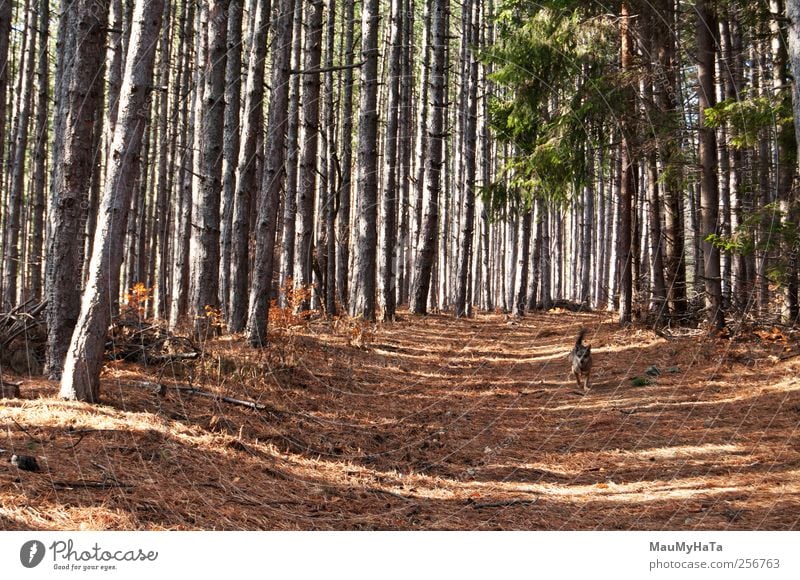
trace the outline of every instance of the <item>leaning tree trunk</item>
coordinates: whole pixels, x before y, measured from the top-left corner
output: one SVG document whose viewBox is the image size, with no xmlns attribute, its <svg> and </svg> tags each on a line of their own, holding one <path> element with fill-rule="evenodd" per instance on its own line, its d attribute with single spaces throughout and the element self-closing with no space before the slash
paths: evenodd
<svg viewBox="0 0 800 580">
<path fill-rule="evenodd" d="M 101 70 L 108 4 L 106 0 L 73 0 L 66 9 L 59 43 L 62 53 L 72 55 L 70 59 L 60 58 L 61 68 L 57 73 L 56 91 L 57 107 L 54 132 L 55 137 L 51 191 L 49 203 L 46 278 L 47 320 L 48 335 L 46 360 L 47 372 L 52 379 L 60 378 L 63 364 L 80 308 L 83 235 L 83 218 L 92 176 L 94 151 L 92 151 L 94 117 L 100 103 L 97 83 L 87 82 L 101 74 Z"/>
<path fill-rule="evenodd" d="M 279 196 L 285 173 L 284 165 L 286 137 L 285 130 L 288 114 L 289 83 L 294 9 L 293 0 L 280 0 L 273 23 L 274 37 L 272 60 L 271 91 L 262 182 L 258 200 L 258 213 L 255 228 L 256 246 L 253 275 L 250 289 L 247 328 L 248 341 L 253 346 L 264 346 L 267 341 L 267 330 L 273 275 L 273 263 Z"/>
<path fill-rule="evenodd" d="M 715 44 L 714 35 L 717 28 L 714 9 L 708 0 L 699 0 L 697 8 L 698 68 L 698 104 L 699 162 L 701 170 L 700 189 L 701 206 L 700 211 L 703 256 L 704 260 L 703 274 L 706 297 L 707 320 L 714 328 L 721 328 L 725 325 L 722 297 L 720 257 L 719 247 L 706 239 L 708 235 L 719 234 L 718 213 L 719 209 L 718 190 L 716 136 L 715 130 L 705 126 L 706 109 L 714 106 L 716 102 L 714 79 L 715 59 Z"/>
<path fill-rule="evenodd" d="M 442 179 L 444 138 L 447 97 L 445 79 L 447 63 L 447 53 L 449 10 L 449 0 L 436 0 L 431 7 L 432 65 L 429 83 L 430 113 L 430 122 L 428 128 L 428 151 L 425 176 L 428 192 L 425 217 L 421 231 L 420 248 L 414 266 L 414 279 L 411 295 L 411 311 L 417 314 L 426 314 L 437 238 L 439 210 L 439 197 L 442 184 Z"/>
<path fill-rule="evenodd" d="M 362 56 L 364 63 L 362 68 L 358 142 L 358 200 L 357 233 L 350 300 L 350 315 L 368 320 L 375 320 L 375 307 L 377 242 L 378 148 L 377 144 L 378 130 L 377 96 L 378 88 L 378 54 L 379 0 L 365 0 L 362 10 Z"/>
<path fill-rule="evenodd" d="M 60 397 L 69 399 L 90 402 L 99 401 L 99 376 L 104 357 L 106 337 L 110 321 L 111 307 L 108 294 L 112 278 L 118 277 L 122 261 L 125 223 L 139 167 L 139 157 L 143 132 L 148 121 L 149 109 L 146 103 L 152 87 L 154 58 L 164 7 L 163 0 L 147 0 L 136 4 L 120 100 L 118 118 L 100 207 L 87 284 L 78 322 L 68 350 L 61 382 Z"/>
</svg>

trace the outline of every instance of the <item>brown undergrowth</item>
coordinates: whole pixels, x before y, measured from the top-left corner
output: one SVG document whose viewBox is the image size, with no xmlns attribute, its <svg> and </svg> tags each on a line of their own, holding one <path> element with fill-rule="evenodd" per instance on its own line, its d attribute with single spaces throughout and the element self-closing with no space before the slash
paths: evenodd
<svg viewBox="0 0 800 580">
<path fill-rule="evenodd" d="M 448 316 L 415 317 L 404 313 L 396 323 L 376 326 L 344 320 L 327 322 L 309 320 L 275 329 L 268 349 L 251 349 L 238 337 L 222 337 L 208 343 L 202 360 L 174 361 L 147 367 L 122 361 L 109 361 L 103 373 L 102 404 L 94 406 L 57 400 L 57 384 L 23 376 L 20 399 L 0 400 L 0 529 L 149 529 L 303 530 L 454 529 L 612 530 L 617 529 L 800 529 L 800 349 L 796 334 L 781 328 L 740 328 L 724 339 L 691 332 L 671 339 L 642 328 L 623 329 L 601 313 L 548 312 L 516 320 L 493 314 L 458 320 Z M 580 326 L 587 327 L 594 358 L 593 389 L 584 396 L 571 379 L 566 355 Z M 37 456 L 41 472 L 22 471 L 7 462 L 12 453 Z"/>
</svg>

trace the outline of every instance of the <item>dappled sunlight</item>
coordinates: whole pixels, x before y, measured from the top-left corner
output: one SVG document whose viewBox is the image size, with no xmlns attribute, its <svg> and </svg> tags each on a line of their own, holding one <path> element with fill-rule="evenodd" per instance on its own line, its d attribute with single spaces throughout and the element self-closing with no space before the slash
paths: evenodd
<svg viewBox="0 0 800 580">
<path fill-rule="evenodd" d="M 586 394 L 576 386 L 564 354 L 574 339 L 575 318 L 545 315 L 547 337 L 526 347 L 525 334 L 543 324 L 533 316 L 510 328 L 502 316 L 484 316 L 480 320 L 418 319 L 378 328 L 369 343 L 353 347 L 323 326 L 308 328 L 278 349 L 257 352 L 226 338 L 210 346 L 211 358 L 168 372 L 115 361 L 106 366 L 100 406 L 58 400 L 55 382 L 26 381 L 22 398 L 0 402 L 4 449 L 36 455 L 43 470 L 35 475 L 9 467 L 0 470 L 0 523 L 11 529 L 421 529 L 574 529 L 656 527 L 794 529 L 800 504 L 800 452 L 796 445 L 800 390 L 793 363 L 769 362 L 766 372 L 735 368 L 735 350 L 725 362 L 698 354 L 706 343 L 667 346 L 636 331 L 626 346 L 617 327 L 583 313 L 579 324 L 593 323 L 592 342 L 598 346 L 592 389 Z M 634 377 L 648 377 L 640 387 L 632 383 Z M 644 373 L 657 365 L 661 374 Z"/>
</svg>

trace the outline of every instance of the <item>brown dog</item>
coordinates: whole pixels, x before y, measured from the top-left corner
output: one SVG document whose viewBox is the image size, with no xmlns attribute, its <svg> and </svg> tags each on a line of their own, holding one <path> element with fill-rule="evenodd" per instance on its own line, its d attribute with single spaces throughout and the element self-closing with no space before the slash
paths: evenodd
<svg viewBox="0 0 800 580">
<path fill-rule="evenodd" d="M 590 387 L 590 374 L 592 366 L 591 347 L 583 345 L 583 339 L 587 329 L 581 329 L 578 335 L 574 346 L 569 355 L 569 358 L 571 362 L 572 372 L 577 382 L 578 386 L 583 388 L 584 392 L 588 391 Z M 582 376 L 585 381 L 581 382 Z"/>
</svg>

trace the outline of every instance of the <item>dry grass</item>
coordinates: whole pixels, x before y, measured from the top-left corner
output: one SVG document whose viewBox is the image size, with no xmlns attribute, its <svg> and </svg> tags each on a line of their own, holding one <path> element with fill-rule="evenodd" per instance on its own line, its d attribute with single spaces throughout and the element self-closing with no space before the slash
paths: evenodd
<svg viewBox="0 0 800 580">
<path fill-rule="evenodd" d="M 780 329 L 743 330 L 729 339 L 711 339 L 697 333 L 668 341 L 645 329 L 621 329 L 602 315 L 552 312 L 514 321 L 494 314 L 460 321 L 444 316 L 404 317 L 395 324 L 375 327 L 343 321 L 334 324 L 307 322 L 277 332 L 269 349 L 253 351 L 233 336 L 213 341 L 204 360 L 151 368 L 119 362 L 109 363 L 104 372 L 102 406 L 58 401 L 56 383 L 25 378 L 20 399 L 1 401 L 0 529 L 244 530 L 389 529 L 788 529 L 800 529 L 800 386 L 797 336 Z M 588 327 L 595 360 L 592 391 L 584 397 L 568 374 L 567 352 L 580 325 Z M 252 409 L 170 388 L 161 396 L 150 387 L 155 384 L 193 386 L 218 395 L 253 401 L 264 407 Z M 42 472 L 22 472 L 7 462 L 12 452 L 37 456 Z M 653 365 L 662 373 L 652 378 L 644 372 Z"/>
</svg>

